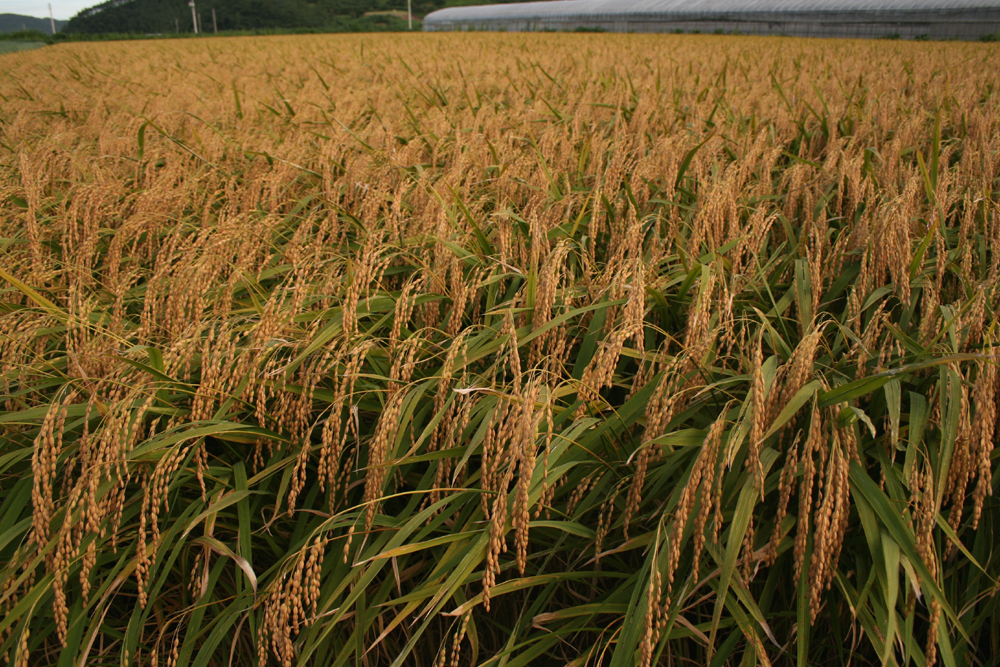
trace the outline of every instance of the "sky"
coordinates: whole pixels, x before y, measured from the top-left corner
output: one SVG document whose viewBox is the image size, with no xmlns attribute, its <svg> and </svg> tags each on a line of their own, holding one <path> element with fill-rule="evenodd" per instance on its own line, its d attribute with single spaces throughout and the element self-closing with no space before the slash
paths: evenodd
<svg viewBox="0 0 1000 667">
<path fill-rule="evenodd" d="M 0 0 L 0 14 L 6 13 L 26 15 L 41 18 L 49 18 L 48 2 L 36 0 Z M 63 20 L 68 19 L 83 9 L 99 3 L 103 0 L 52 0 L 52 7 L 54 18 Z"/>
</svg>

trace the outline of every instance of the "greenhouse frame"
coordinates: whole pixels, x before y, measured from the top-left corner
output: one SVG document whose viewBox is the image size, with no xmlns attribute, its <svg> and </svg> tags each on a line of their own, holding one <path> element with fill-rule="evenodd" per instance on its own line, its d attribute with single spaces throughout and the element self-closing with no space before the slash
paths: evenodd
<svg viewBox="0 0 1000 667">
<path fill-rule="evenodd" d="M 723 33 L 858 38 L 896 37 L 906 39 L 979 39 L 1000 33 L 1000 0 L 549 0 L 551 1 L 446 8 L 427 15 L 422 23 L 424 31 L 577 31 Z"/>
</svg>

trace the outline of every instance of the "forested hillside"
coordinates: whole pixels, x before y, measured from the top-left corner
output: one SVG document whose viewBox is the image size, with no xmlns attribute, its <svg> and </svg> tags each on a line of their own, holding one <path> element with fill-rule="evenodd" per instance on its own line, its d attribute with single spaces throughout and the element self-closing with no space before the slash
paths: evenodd
<svg viewBox="0 0 1000 667">
<path fill-rule="evenodd" d="M 220 31 L 237 30 L 312 28 L 338 30 L 392 29 L 402 27 L 400 19 L 389 14 L 371 14 L 407 9 L 406 0 L 225 0 L 195 0 L 202 31 L 211 32 L 216 26 Z M 83 11 L 71 19 L 65 31 L 73 33 L 158 33 L 189 32 L 193 31 L 191 11 L 187 0 L 108 0 Z M 476 4 L 467 0 L 413 0 L 411 7 L 416 17 L 446 6 Z M 211 22 L 214 8 L 216 23 Z"/>
<path fill-rule="evenodd" d="M 50 19 L 14 14 L 5 13 L 0 15 L 0 34 L 28 30 L 35 30 L 47 34 L 52 34 Z M 61 31 L 68 21 L 55 20 L 56 31 Z"/>
</svg>

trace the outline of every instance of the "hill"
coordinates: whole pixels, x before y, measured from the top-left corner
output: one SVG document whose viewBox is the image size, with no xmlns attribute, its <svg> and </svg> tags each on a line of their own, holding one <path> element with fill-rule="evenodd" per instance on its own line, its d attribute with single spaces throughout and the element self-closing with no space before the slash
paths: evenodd
<svg viewBox="0 0 1000 667">
<path fill-rule="evenodd" d="M 38 31 L 47 34 L 52 34 L 50 20 L 47 18 L 40 18 L 15 14 L 4 13 L 0 15 L 0 34 L 25 30 L 32 31 Z M 56 32 L 62 31 L 68 22 L 64 20 L 55 20 Z"/>
<path fill-rule="evenodd" d="M 358 30 L 401 29 L 405 27 L 405 21 L 392 14 L 393 10 L 404 11 L 408 8 L 405 0 L 227 0 L 195 0 L 202 32 L 213 32 L 212 13 L 214 8 L 217 30 L 304 29 Z M 66 32 L 75 33 L 159 33 L 192 32 L 192 18 L 188 0 L 109 0 L 84 10 L 70 19 Z M 446 6 L 469 4 L 474 0 L 413 0 L 412 7 L 415 18 Z"/>
</svg>

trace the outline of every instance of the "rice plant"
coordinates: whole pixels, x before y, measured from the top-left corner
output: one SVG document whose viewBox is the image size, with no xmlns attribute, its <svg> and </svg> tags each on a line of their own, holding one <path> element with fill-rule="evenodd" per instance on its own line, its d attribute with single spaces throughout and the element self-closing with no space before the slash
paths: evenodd
<svg viewBox="0 0 1000 667">
<path fill-rule="evenodd" d="M 484 35 L 313 36 L 62 45 L 0 57 L 0 651 L 13 665 L 496 665 L 987 665 L 998 653 L 997 351 L 1000 274 L 1000 52 L 995 44 L 820 41 L 700 36 Z"/>
</svg>

